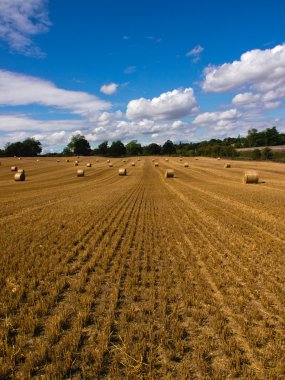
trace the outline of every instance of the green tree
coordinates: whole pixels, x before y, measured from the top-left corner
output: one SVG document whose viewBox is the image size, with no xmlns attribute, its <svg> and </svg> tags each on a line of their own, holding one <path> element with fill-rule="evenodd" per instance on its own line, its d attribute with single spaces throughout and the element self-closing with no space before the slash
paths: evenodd
<svg viewBox="0 0 285 380">
<path fill-rule="evenodd" d="M 126 144 L 126 153 L 129 155 L 134 156 L 142 154 L 143 151 L 142 148 L 141 144 L 136 141 L 138 140 L 133 140 Z"/>
<path fill-rule="evenodd" d="M 78 134 L 73 136 L 72 136 L 70 141 L 68 145 L 67 146 L 68 149 L 76 155 L 85 155 L 87 156 L 91 154 L 91 148 L 89 143 L 83 135 Z"/>
<path fill-rule="evenodd" d="M 174 144 L 171 140 L 167 140 L 162 147 L 162 154 L 167 155 L 175 154 L 176 153 L 176 149 Z"/>
<path fill-rule="evenodd" d="M 28 138 L 23 141 L 24 142 L 7 143 L 5 146 L 5 155 L 10 156 L 14 156 L 31 157 L 36 156 L 41 153 L 42 149 L 40 141 L 36 140 L 33 138 Z"/>
<path fill-rule="evenodd" d="M 122 156 L 126 154 L 126 148 L 123 143 L 119 140 L 112 142 L 112 143 L 108 151 L 108 152 L 111 156 L 118 157 Z"/>
<path fill-rule="evenodd" d="M 161 146 L 155 143 L 152 143 L 148 145 L 143 148 L 144 154 L 151 155 L 157 155 L 161 154 Z"/>
<path fill-rule="evenodd" d="M 103 141 L 100 145 L 99 143 L 98 149 L 98 153 L 99 155 L 103 155 L 103 156 L 108 154 L 108 141 L 106 140 L 107 141 Z"/>
</svg>

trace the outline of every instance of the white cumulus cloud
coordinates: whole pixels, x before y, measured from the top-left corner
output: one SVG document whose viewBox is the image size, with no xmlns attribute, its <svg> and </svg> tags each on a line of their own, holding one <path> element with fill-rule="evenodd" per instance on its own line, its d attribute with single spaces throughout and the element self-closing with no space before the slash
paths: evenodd
<svg viewBox="0 0 285 380">
<path fill-rule="evenodd" d="M 34 55 L 38 56 L 42 55 L 41 51 L 34 43 L 32 39 L 35 35 L 42 33 L 47 32 L 50 26 L 47 8 L 47 0 L 0 0 L 0 39 L 4 41 L 8 44 L 12 51 L 27 55 Z"/>
<path fill-rule="evenodd" d="M 84 92 L 67 90 L 56 87 L 52 82 L 38 78 L 2 70 L 0 70 L 0 105 L 11 106 L 37 104 L 47 106 L 52 106 L 64 109 L 68 109 L 72 112 L 86 117 L 90 117 L 99 111 L 107 109 L 111 107 L 110 103 L 102 100 L 93 95 Z"/>
<path fill-rule="evenodd" d="M 249 51 L 243 54 L 240 59 L 231 63 L 225 63 L 219 67 L 211 66 L 205 69 L 204 73 L 205 75 L 204 81 L 202 86 L 205 91 L 214 92 L 221 92 L 230 91 L 243 86 L 250 86 L 259 91 L 263 92 L 278 88 L 281 85 L 285 85 L 285 44 L 282 44 L 270 49 L 263 50 L 257 49 Z"/>
<path fill-rule="evenodd" d="M 131 120 L 147 119 L 160 120 L 171 120 L 195 114 L 198 110 L 197 102 L 195 98 L 193 88 L 186 88 L 184 89 L 176 89 L 162 94 L 158 97 L 151 99 L 142 98 L 130 101 L 127 106 L 126 116 Z"/>
<path fill-rule="evenodd" d="M 115 93 L 116 92 L 119 85 L 115 83 L 111 83 L 109 84 L 105 84 L 101 86 L 100 91 L 105 94 L 107 95 L 111 95 Z"/>
</svg>

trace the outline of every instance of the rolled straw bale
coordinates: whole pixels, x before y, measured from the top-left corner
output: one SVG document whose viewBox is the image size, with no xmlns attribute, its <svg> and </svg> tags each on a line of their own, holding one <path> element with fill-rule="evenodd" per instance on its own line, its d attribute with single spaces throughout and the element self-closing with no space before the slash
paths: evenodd
<svg viewBox="0 0 285 380">
<path fill-rule="evenodd" d="M 126 168 L 119 168 L 118 172 L 119 176 L 126 176 L 127 175 L 127 171 Z"/>
<path fill-rule="evenodd" d="M 110 160 L 108 158 L 107 163 L 110 163 Z"/>
<path fill-rule="evenodd" d="M 152 162 L 156 161 L 154 160 L 156 159 L 152 159 Z"/>
<path fill-rule="evenodd" d="M 92 164 L 91 163 L 87 163 L 86 166 L 87 167 L 92 167 Z"/>
<path fill-rule="evenodd" d="M 135 162 L 133 162 L 132 161 L 131 166 L 135 166 Z"/>
<path fill-rule="evenodd" d="M 23 169 L 18 169 L 17 172 L 20 173 L 25 173 L 25 170 Z"/>
<path fill-rule="evenodd" d="M 231 164 L 230 163 L 226 163 L 224 166 L 224 168 L 231 168 Z"/>
<path fill-rule="evenodd" d="M 66 162 L 69 162 L 69 159 L 66 159 Z"/>
<path fill-rule="evenodd" d="M 189 167 L 189 163 L 184 163 L 184 167 Z"/>
<path fill-rule="evenodd" d="M 259 181 L 259 175 L 256 171 L 252 170 L 248 170 L 250 171 L 245 171 L 243 178 L 243 182 L 247 184 L 247 183 L 251 184 L 252 183 L 258 183 Z"/>
<path fill-rule="evenodd" d="M 20 156 L 18 159 L 19 160 L 21 160 Z"/>
<path fill-rule="evenodd" d="M 58 164 L 60 161 L 61 160 L 57 160 Z"/>
<path fill-rule="evenodd" d="M 179 161 L 182 161 L 182 158 L 180 158 Z"/>
<path fill-rule="evenodd" d="M 14 179 L 16 181 L 25 181 L 25 174 L 24 172 L 20 172 L 19 174 L 19 172 L 15 174 Z"/>
<path fill-rule="evenodd" d="M 78 164 L 80 162 L 78 160 L 74 160 L 76 161 L 74 162 Z"/>
<path fill-rule="evenodd" d="M 217 160 L 220 160 L 222 158 L 218 157 L 217 156 Z"/>
<path fill-rule="evenodd" d="M 78 169 L 77 172 L 77 177 L 84 177 L 84 170 L 80 169 Z"/>
<path fill-rule="evenodd" d="M 126 161 L 124 158 L 123 162 L 125 163 Z"/>
<path fill-rule="evenodd" d="M 164 158 L 166 159 L 164 160 L 168 162 L 170 160 L 168 158 Z"/>
<path fill-rule="evenodd" d="M 157 163 L 156 161 L 154 164 L 155 167 L 158 167 L 159 165 L 158 161 Z"/>
<path fill-rule="evenodd" d="M 113 164 L 111 163 L 109 163 L 109 167 L 113 167 Z"/>
<path fill-rule="evenodd" d="M 15 166 L 11 166 L 11 171 L 17 171 L 17 167 Z"/>
<path fill-rule="evenodd" d="M 195 158 L 195 160 L 200 160 L 197 158 Z"/>
<path fill-rule="evenodd" d="M 79 165 L 77 161 L 76 163 L 75 161 L 74 166 L 78 166 Z"/>
<path fill-rule="evenodd" d="M 174 170 L 172 169 L 167 169 L 165 173 L 165 177 L 168 178 L 174 178 Z"/>
</svg>

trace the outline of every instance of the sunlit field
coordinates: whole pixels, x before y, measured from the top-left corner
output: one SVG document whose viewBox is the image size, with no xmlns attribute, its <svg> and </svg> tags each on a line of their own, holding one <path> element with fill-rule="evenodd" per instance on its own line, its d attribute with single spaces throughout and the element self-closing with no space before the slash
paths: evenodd
<svg viewBox="0 0 285 380">
<path fill-rule="evenodd" d="M 0 379 L 233 379 L 283 379 L 285 372 L 285 218 L 285 167 L 277 163 L 231 161 L 231 168 L 225 168 L 225 160 L 170 157 L 152 157 L 111 159 L 111 168 L 106 158 L 84 157 L 67 159 L 62 158 L 2 158 L 0 169 L 0 343 Z M 246 169 L 258 170 L 259 184 L 243 184 L 242 177 Z M 11 166 L 25 169 L 26 181 L 15 182 Z M 174 169 L 174 178 L 165 178 L 165 170 Z M 118 176 L 119 167 L 127 169 L 127 176 Z M 76 177 L 77 169 L 84 169 L 84 177 Z M 77 158 L 79 165 L 73 166 Z"/>
</svg>

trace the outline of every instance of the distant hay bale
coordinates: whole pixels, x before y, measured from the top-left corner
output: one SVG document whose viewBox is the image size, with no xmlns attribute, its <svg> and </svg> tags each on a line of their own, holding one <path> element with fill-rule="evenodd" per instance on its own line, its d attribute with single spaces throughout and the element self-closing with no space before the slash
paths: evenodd
<svg viewBox="0 0 285 380">
<path fill-rule="evenodd" d="M 69 159 L 66 159 L 66 162 L 69 162 Z"/>
<path fill-rule="evenodd" d="M 137 161 L 141 161 L 139 157 L 137 160 Z"/>
<path fill-rule="evenodd" d="M 152 162 L 156 161 L 154 160 L 156 159 L 152 159 Z"/>
<path fill-rule="evenodd" d="M 20 156 L 18 159 L 19 160 L 21 160 Z"/>
<path fill-rule="evenodd" d="M 11 171 L 17 171 L 17 167 L 15 166 L 11 166 Z"/>
<path fill-rule="evenodd" d="M 220 160 L 222 158 L 218 157 L 217 156 L 217 160 Z"/>
<path fill-rule="evenodd" d="M 87 167 L 92 167 L 92 164 L 91 163 L 87 163 L 86 166 Z"/>
<path fill-rule="evenodd" d="M 113 164 L 111 163 L 109 163 L 109 167 L 113 167 Z"/>
<path fill-rule="evenodd" d="M 61 160 L 57 160 L 58 164 L 60 161 Z"/>
<path fill-rule="evenodd" d="M 167 158 L 165 158 L 165 161 L 168 162 L 170 160 Z"/>
<path fill-rule="evenodd" d="M 135 166 L 135 162 L 132 162 L 131 165 L 132 166 L 134 167 Z"/>
<path fill-rule="evenodd" d="M 159 165 L 158 161 L 157 163 L 156 161 L 154 164 L 155 167 L 158 167 Z"/>
<path fill-rule="evenodd" d="M 119 176 L 126 176 L 127 175 L 127 171 L 126 168 L 119 168 L 118 172 Z"/>
<path fill-rule="evenodd" d="M 84 177 L 84 170 L 80 169 L 78 169 L 77 172 L 77 177 Z"/>
<path fill-rule="evenodd" d="M 110 163 L 110 160 L 108 158 L 107 163 Z"/>
<path fill-rule="evenodd" d="M 20 173 L 25 173 L 25 170 L 23 169 L 18 169 L 17 172 Z"/>
<path fill-rule="evenodd" d="M 75 161 L 74 166 L 78 166 L 79 165 L 77 161 L 76 163 Z"/>
<path fill-rule="evenodd" d="M 77 160 L 75 160 L 75 163 L 78 164 L 80 162 Z"/>
<path fill-rule="evenodd" d="M 126 161 L 124 158 L 123 162 L 125 163 Z"/>
<path fill-rule="evenodd" d="M 182 161 L 182 158 L 180 158 L 179 161 Z"/>
<path fill-rule="evenodd" d="M 167 169 L 165 173 L 165 177 L 168 178 L 174 178 L 174 170 L 172 169 Z"/>
<path fill-rule="evenodd" d="M 189 167 L 189 164 L 188 163 L 184 163 L 184 167 Z"/>
<path fill-rule="evenodd" d="M 224 166 L 224 168 L 231 168 L 231 164 L 230 163 L 226 163 Z"/>
<path fill-rule="evenodd" d="M 243 178 L 243 182 L 247 184 L 250 183 L 248 184 L 254 183 L 258 183 L 259 181 L 259 175 L 256 171 L 250 170 L 249 171 L 245 171 Z"/>
<path fill-rule="evenodd" d="M 196 156 L 195 160 L 199 160 Z"/>
<path fill-rule="evenodd" d="M 19 172 L 15 174 L 14 179 L 16 181 L 25 181 L 25 173 L 23 172 Z"/>
</svg>

